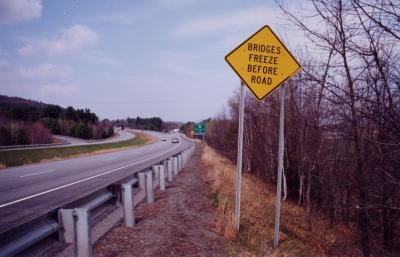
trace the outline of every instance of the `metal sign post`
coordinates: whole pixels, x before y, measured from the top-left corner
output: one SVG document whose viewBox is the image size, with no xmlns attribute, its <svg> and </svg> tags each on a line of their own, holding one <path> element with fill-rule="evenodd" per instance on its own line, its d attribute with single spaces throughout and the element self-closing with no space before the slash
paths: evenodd
<svg viewBox="0 0 400 257">
<path fill-rule="evenodd" d="M 244 109 L 244 86 L 242 81 L 241 83 L 240 90 L 239 111 L 239 121 L 238 142 L 237 164 L 236 190 L 235 215 L 235 227 L 237 231 L 239 231 L 240 225 L 240 210 L 241 188 L 241 183 L 242 167 L 242 163 L 243 141 L 243 131 Z"/>
<path fill-rule="evenodd" d="M 274 240 L 273 245 L 275 249 L 279 247 L 279 232 L 280 218 L 281 196 L 282 175 L 283 171 L 283 165 L 284 143 L 284 110 L 285 94 L 285 90 L 284 85 L 280 87 L 280 110 L 279 131 L 279 135 L 278 158 L 277 186 L 276 195 L 276 200 L 275 219 Z"/>
<path fill-rule="evenodd" d="M 236 229 L 239 231 L 241 182 L 242 164 L 243 126 L 244 103 L 243 88 L 245 84 L 256 98 L 261 101 L 292 77 L 296 73 L 301 69 L 301 66 L 294 57 L 269 26 L 264 26 L 255 33 L 230 52 L 225 58 L 227 62 L 240 78 L 242 82 L 240 95 L 239 118 L 238 152 L 237 163 L 237 177 L 236 194 L 235 221 Z M 279 225 L 281 197 L 281 190 L 283 166 L 284 138 L 284 88 L 281 86 L 280 114 L 278 160 L 278 175 L 276 203 L 275 229 L 274 238 L 274 247 L 278 248 Z"/>
</svg>

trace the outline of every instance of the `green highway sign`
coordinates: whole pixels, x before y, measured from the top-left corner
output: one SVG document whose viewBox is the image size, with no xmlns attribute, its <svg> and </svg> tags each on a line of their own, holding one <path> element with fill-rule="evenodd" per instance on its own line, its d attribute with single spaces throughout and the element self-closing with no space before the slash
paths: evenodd
<svg viewBox="0 0 400 257">
<path fill-rule="evenodd" d="M 195 124 L 194 127 L 194 131 L 195 135 L 205 135 L 206 131 L 206 125 L 204 124 Z"/>
<path fill-rule="evenodd" d="M 206 127 L 205 124 L 195 124 L 194 126 L 194 130 L 197 131 L 206 131 Z"/>
</svg>

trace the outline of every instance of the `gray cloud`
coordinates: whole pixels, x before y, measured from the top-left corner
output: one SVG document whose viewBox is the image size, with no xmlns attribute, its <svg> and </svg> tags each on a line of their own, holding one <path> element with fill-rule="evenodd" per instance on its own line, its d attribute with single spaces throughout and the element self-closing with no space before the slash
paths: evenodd
<svg viewBox="0 0 400 257">
<path fill-rule="evenodd" d="M 55 56 L 67 54 L 79 51 L 81 49 L 94 44 L 98 38 L 97 33 L 84 25 L 73 25 L 71 28 L 65 29 L 55 37 L 51 39 L 43 38 L 45 39 L 34 40 L 17 50 L 20 56 L 25 56 L 44 53 L 50 56 Z"/>
<path fill-rule="evenodd" d="M 8 25 L 25 22 L 31 20 L 36 19 L 41 17 L 42 10 L 43 6 L 41 0 L 0 0 L 0 25 Z"/>
</svg>

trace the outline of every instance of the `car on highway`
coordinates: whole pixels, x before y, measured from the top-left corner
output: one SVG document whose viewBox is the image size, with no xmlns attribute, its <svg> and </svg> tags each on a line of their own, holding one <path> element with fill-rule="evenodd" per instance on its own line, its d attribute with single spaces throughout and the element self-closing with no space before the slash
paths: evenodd
<svg viewBox="0 0 400 257">
<path fill-rule="evenodd" d="M 162 136 L 161 141 L 166 141 L 166 139 L 167 138 L 163 137 Z"/>
<path fill-rule="evenodd" d="M 177 138 L 173 138 L 171 142 L 174 143 L 179 143 L 179 139 Z"/>
</svg>

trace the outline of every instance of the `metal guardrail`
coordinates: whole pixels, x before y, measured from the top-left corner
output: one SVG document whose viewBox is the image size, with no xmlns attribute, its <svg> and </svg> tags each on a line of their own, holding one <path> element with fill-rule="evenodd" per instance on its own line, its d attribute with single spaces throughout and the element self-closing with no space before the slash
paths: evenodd
<svg viewBox="0 0 400 257">
<path fill-rule="evenodd" d="M 79 145 L 74 145 L 64 139 L 60 140 L 64 142 L 54 143 L 39 144 L 17 145 L 4 145 L 0 146 L 0 151 L 13 150 L 31 149 L 51 147 L 56 147 L 63 146 L 70 147 L 77 146 Z M 104 142 L 107 143 L 107 140 L 108 141 L 121 136 L 117 133 L 116 133 L 111 137 L 103 139 L 89 140 L 67 136 L 55 135 L 56 136 L 60 136 L 64 138 L 69 138 L 78 141 L 86 143 L 88 145 L 96 144 L 100 144 Z M 131 133 L 135 136 L 134 132 L 127 130 Z M 114 142 L 110 142 L 108 143 L 112 143 Z"/>
<path fill-rule="evenodd" d="M 59 231 L 59 240 L 66 243 L 73 243 L 76 257 L 92 257 L 92 248 L 91 229 L 92 217 L 91 213 L 104 204 L 120 196 L 117 202 L 121 202 L 123 210 L 124 222 L 125 226 L 131 227 L 135 225 L 134 205 L 136 205 L 133 201 L 133 187 L 136 186 L 141 190 L 145 191 L 146 202 L 150 203 L 154 203 L 154 190 L 158 187 L 162 190 L 166 190 L 166 183 L 172 182 L 174 176 L 177 176 L 192 155 L 196 147 L 196 143 L 190 147 L 180 152 L 146 168 L 140 172 L 133 173 L 119 182 L 107 186 L 103 193 L 96 195 L 90 200 L 77 206 L 58 209 L 58 221 L 49 219 L 36 225 L 18 237 L 0 246 L 0 257 L 6 257 L 13 256 L 53 234 Z M 115 194 L 109 191 L 109 186 L 116 186 L 120 190 L 120 194 Z M 89 198 L 86 195 L 85 199 Z"/>
<path fill-rule="evenodd" d="M 1 151 L 10 150 L 24 149 L 29 148 L 36 148 L 54 146 L 61 146 L 68 145 L 70 144 L 60 143 L 54 143 L 52 144 L 40 144 L 22 145 L 16 145 L 4 146 L 0 146 L 0 149 Z"/>
<path fill-rule="evenodd" d="M 31 227 L 29 231 L 23 233 L 16 239 L 11 241 L 4 245 L 0 246 L 0 256 L 13 256 L 17 254 L 28 247 L 38 242 L 54 233 L 58 231 L 59 227 L 58 223 L 55 220 L 48 219 L 38 223 Z"/>
</svg>

